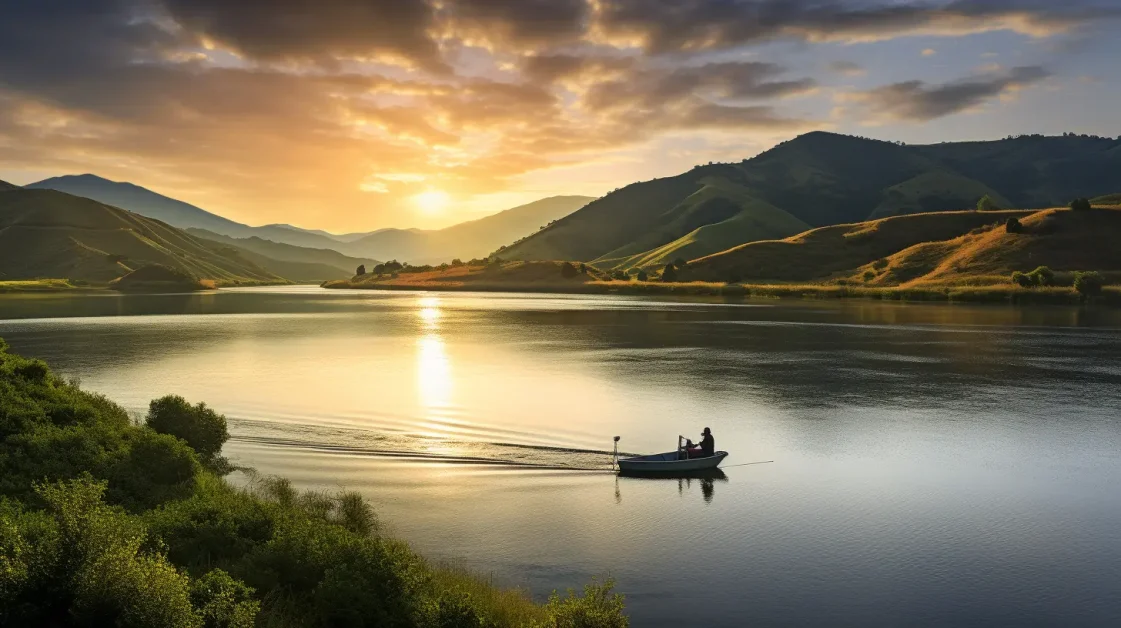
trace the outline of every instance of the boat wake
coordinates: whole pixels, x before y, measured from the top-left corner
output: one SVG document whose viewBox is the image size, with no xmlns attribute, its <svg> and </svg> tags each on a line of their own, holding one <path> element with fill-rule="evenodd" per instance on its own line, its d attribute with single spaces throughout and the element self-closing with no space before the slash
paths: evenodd
<svg viewBox="0 0 1121 628">
<path fill-rule="evenodd" d="M 467 465 L 484 465 L 545 470 L 606 471 L 611 469 L 613 451 L 499 442 L 479 442 L 401 433 L 390 434 L 351 428 L 325 427 L 257 420 L 242 420 L 230 418 L 231 443 L 280 448 L 291 448 L 348 455 L 404 459 L 420 462 Z"/>
</svg>

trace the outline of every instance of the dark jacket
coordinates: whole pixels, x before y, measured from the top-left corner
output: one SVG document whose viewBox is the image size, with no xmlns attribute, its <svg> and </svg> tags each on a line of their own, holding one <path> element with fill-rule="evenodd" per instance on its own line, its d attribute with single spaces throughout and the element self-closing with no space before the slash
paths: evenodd
<svg viewBox="0 0 1121 628">
<path fill-rule="evenodd" d="M 711 433 L 709 433 L 704 435 L 699 445 L 705 457 L 713 456 L 715 451 L 715 444 L 714 439 Z"/>
</svg>

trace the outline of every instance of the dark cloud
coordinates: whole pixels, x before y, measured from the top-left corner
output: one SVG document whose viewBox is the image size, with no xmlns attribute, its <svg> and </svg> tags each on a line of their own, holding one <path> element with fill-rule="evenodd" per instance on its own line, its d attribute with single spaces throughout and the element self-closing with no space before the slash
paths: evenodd
<svg viewBox="0 0 1121 628">
<path fill-rule="evenodd" d="M 992 99 L 1044 80 L 1051 75 L 1043 68 L 1038 66 L 1024 66 L 1005 71 L 998 71 L 942 84 L 933 85 L 917 80 L 893 84 L 867 91 L 846 95 L 842 100 L 863 104 L 871 113 L 874 120 L 881 119 L 923 122 L 957 113 L 979 106 Z"/>
<path fill-rule="evenodd" d="M 605 76 L 631 69 L 636 66 L 638 60 L 633 57 L 599 55 L 549 54 L 541 54 L 524 57 L 521 68 L 523 73 L 532 80 L 538 82 L 551 82 L 564 79 L 588 76 Z"/>
<path fill-rule="evenodd" d="M 866 74 L 866 70 L 860 65 L 854 62 L 848 61 L 836 61 L 829 64 L 826 68 L 831 72 L 847 76 L 860 76 Z"/>
<path fill-rule="evenodd" d="M 426 32 L 433 24 L 434 14 L 431 6 L 422 0 L 159 0 L 172 19 L 185 28 L 254 58 L 273 59 L 300 58 L 317 60 L 338 57 L 366 58 L 378 55 L 391 55 L 431 66 L 438 65 L 438 49 Z"/>
<path fill-rule="evenodd" d="M 586 30 L 591 8 L 585 0 L 453 0 L 446 4 L 442 17 L 447 20 L 450 33 L 482 40 L 498 47 L 533 47 L 559 44 L 580 39 Z"/>
<path fill-rule="evenodd" d="M 853 41 L 886 39 L 908 34 L 956 35 L 995 30 L 1012 30 L 1033 35 L 1053 34 L 1107 15 L 1117 15 L 1117 9 L 1106 9 L 1075 0 L 1062 3 L 1026 0 L 962 0 L 954 2 L 922 2 L 905 4 L 880 0 L 859 3 L 828 0 L 599 0 L 596 20 L 597 30 L 605 37 L 638 38 L 646 50 L 656 53 L 727 48 L 785 37 L 811 41 Z"/>
<path fill-rule="evenodd" d="M 773 80 L 785 72 L 781 66 L 760 62 L 725 62 L 670 69 L 649 69 L 634 72 L 619 79 L 595 84 L 588 89 L 584 102 L 590 109 L 599 111 L 615 109 L 648 110 L 669 106 L 676 102 L 698 98 L 728 100 L 771 98 L 806 92 L 815 86 L 813 79 Z"/>
</svg>

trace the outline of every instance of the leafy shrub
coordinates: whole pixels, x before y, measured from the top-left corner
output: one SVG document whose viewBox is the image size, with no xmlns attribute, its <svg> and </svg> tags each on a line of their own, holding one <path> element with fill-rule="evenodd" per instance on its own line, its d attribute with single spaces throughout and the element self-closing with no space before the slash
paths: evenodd
<svg viewBox="0 0 1121 628">
<path fill-rule="evenodd" d="M 551 628 L 626 628 L 629 624 L 627 617 L 623 613 L 624 597 L 620 594 L 611 594 L 615 583 L 609 580 L 600 586 L 593 582 L 584 587 L 584 597 L 579 597 L 574 590 L 569 590 L 567 597 L 561 598 L 555 591 L 551 596 L 546 607 L 550 615 L 547 625 Z"/>
<path fill-rule="evenodd" d="M 676 269 L 682 270 L 688 268 L 688 262 L 683 258 L 679 257 L 674 259 L 672 263 Z"/>
<path fill-rule="evenodd" d="M 362 276 L 366 274 L 366 268 L 364 264 L 358 266 L 355 273 L 356 276 Z"/>
<path fill-rule="evenodd" d="M 1084 198 L 1077 198 L 1072 200 L 1069 206 L 1071 210 L 1078 211 L 1087 211 L 1092 209 L 1092 205 L 1088 199 Z"/>
<path fill-rule="evenodd" d="M 1039 266 L 1028 274 L 1028 275 L 1036 286 L 1044 287 L 1054 285 L 1055 281 L 1055 276 L 1053 271 L 1047 266 Z"/>
<path fill-rule="evenodd" d="M 49 369 L 45 362 L 38 360 L 27 360 L 14 368 L 13 371 L 17 376 L 30 381 L 37 382 L 44 382 L 49 374 Z"/>
<path fill-rule="evenodd" d="M 976 209 L 979 211 L 990 211 L 999 210 L 1000 208 L 989 195 L 985 195 L 977 202 Z"/>
<path fill-rule="evenodd" d="M 648 275 L 645 270 L 639 270 L 636 275 L 636 279 L 641 282 L 645 282 L 649 279 Z"/>
<path fill-rule="evenodd" d="M 1019 220 L 1015 217 L 1009 217 L 1005 223 L 1005 228 L 1007 233 L 1012 233 L 1014 234 L 1023 232 L 1023 227 Z"/>
<path fill-rule="evenodd" d="M 1102 275 L 1094 270 L 1089 272 L 1077 272 L 1074 276 L 1074 287 L 1081 295 L 1089 297 L 1100 295 L 1104 285 L 1104 279 Z"/>
<path fill-rule="evenodd" d="M 669 262 L 664 268 L 661 275 L 661 280 L 664 282 L 675 282 L 677 279 L 677 272 L 673 264 Z"/>
<path fill-rule="evenodd" d="M 630 277 L 623 271 L 619 270 L 615 270 L 617 271 L 612 272 L 611 277 L 612 279 L 620 281 L 629 281 Z"/>
<path fill-rule="evenodd" d="M 147 425 L 157 432 L 174 436 L 183 439 L 197 453 L 203 462 L 211 463 L 217 460 L 222 446 L 229 437 L 226 418 L 208 407 L 203 403 L 192 406 L 181 396 L 169 395 L 158 399 L 151 401 L 146 421 Z"/>
<path fill-rule="evenodd" d="M 873 263 L 873 268 L 876 270 L 881 270 L 885 268 L 889 265 L 889 261 L 885 258 L 880 258 Z"/>
<path fill-rule="evenodd" d="M 1011 279 L 1013 283 L 1025 288 L 1031 288 L 1036 285 L 1033 278 L 1022 272 L 1016 271 L 1012 273 Z"/>
<path fill-rule="evenodd" d="M 868 270 L 863 273 L 862 277 L 864 282 L 869 282 L 875 279 L 876 273 L 870 270 Z"/>
<path fill-rule="evenodd" d="M 578 270 L 580 274 L 587 274 L 588 271 L 586 266 L 583 262 L 578 265 Z"/>
<path fill-rule="evenodd" d="M 203 628 L 253 628 L 256 617 L 260 610 L 260 603 L 253 598 L 254 590 L 232 577 L 222 569 L 213 569 L 201 578 L 192 583 L 189 598 L 201 617 Z"/>
</svg>

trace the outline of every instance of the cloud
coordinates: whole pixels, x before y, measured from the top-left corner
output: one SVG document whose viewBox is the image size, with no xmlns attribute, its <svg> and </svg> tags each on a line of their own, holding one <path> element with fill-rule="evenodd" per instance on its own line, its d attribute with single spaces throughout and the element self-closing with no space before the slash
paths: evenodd
<svg viewBox="0 0 1121 628">
<path fill-rule="evenodd" d="M 904 4 L 896 2 L 855 3 L 831 0 L 598 0 L 595 24 L 596 35 L 608 41 L 633 42 L 654 53 L 723 49 L 782 38 L 790 38 L 812 42 L 862 42 L 883 40 L 912 35 L 954 36 L 1001 30 L 1008 30 L 1036 37 L 1042 37 L 1065 32 L 1103 16 L 1118 14 L 1118 10 L 1095 7 L 1082 2 L 1046 3 L 1027 0 L 966 0 Z"/>
<path fill-rule="evenodd" d="M 896 83 L 866 91 L 840 95 L 842 103 L 855 103 L 867 109 L 871 115 L 871 122 L 889 120 L 919 122 L 924 122 L 973 109 L 980 106 L 994 98 L 1002 97 L 1048 78 L 1051 74 L 1040 66 L 1023 66 L 1004 71 L 978 75 L 942 84 L 931 85 L 919 80 Z"/>
<path fill-rule="evenodd" d="M 849 61 L 837 61 L 829 64 L 826 68 L 831 72 L 850 77 L 862 76 L 867 74 L 867 70 L 857 63 Z"/>
<path fill-rule="evenodd" d="M 932 48 L 926 48 L 921 52 L 922 56 L 927 57 L 933 56 L 937 54 L 936 50 Z"/>
<path fill-rule="evenodd" d="M 590 14 L 590 5 L 584 0 L 520 0 L 513 2 L 506 0 L 452 0 L 445 4 L 440 16 L 445 22 L 444 36 L 459 37 L 482 42 L 493 48 L 536 48 L 580 40 L 585 32 Z"/>
</svg>

